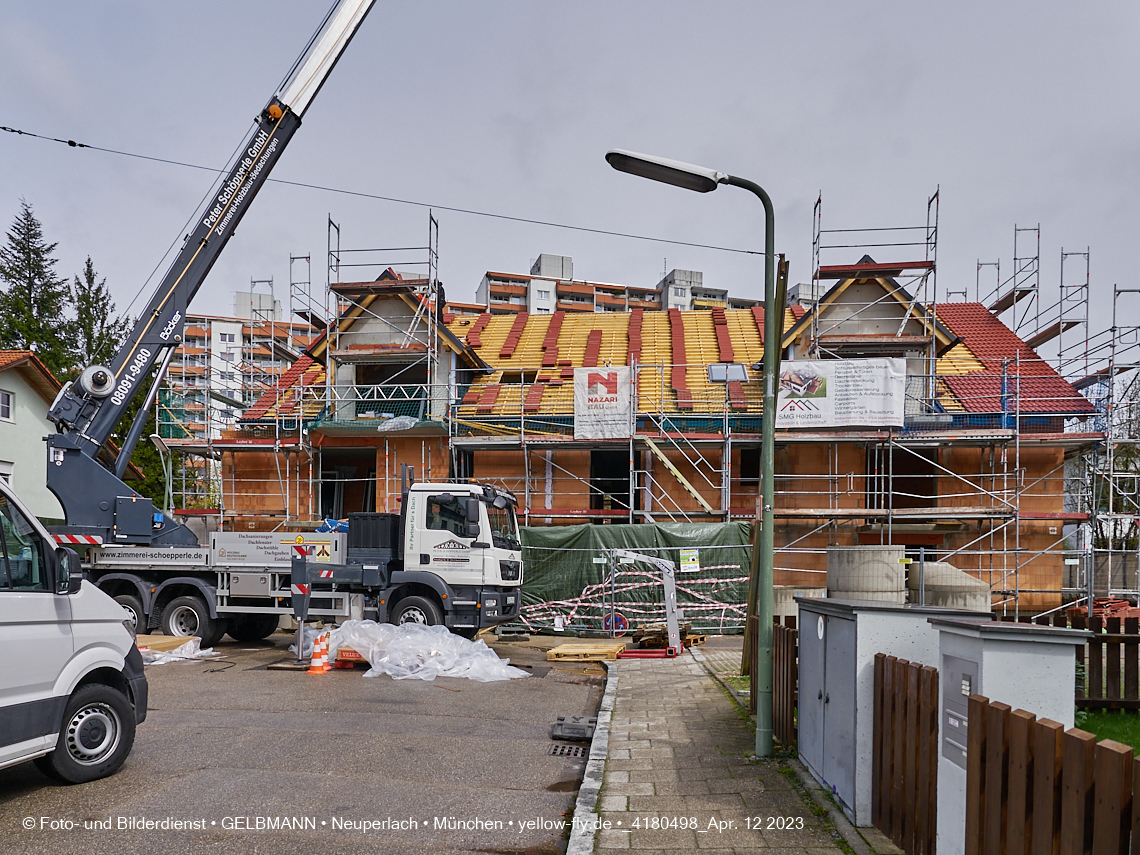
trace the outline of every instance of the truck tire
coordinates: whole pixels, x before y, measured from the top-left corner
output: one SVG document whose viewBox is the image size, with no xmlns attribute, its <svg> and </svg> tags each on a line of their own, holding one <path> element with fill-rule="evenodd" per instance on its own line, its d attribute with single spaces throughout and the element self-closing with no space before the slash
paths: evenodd
<svg viewBox="0 0 1140 855">
<path fill-rule="evenodd" d="M 431 626 L 443 624 L 443 615 L 438 605 L 430 599 L 419 596 L 410 596 L 399 601 L 392 613 L 392 622 L 397 625 L 408 623 L 416 623 Z"/>
<path fill-rule="evenodd" d="M 147 620 L 144 614 L 142 604 L 138 597 L 130 594 L 121 594 L 114 597 L 114 600 L 130 613 L 132 622 L 130 629 L 133 636 L 141 633 L 145 634 L 147 629 Z"/>
<path fill-rule="evenodd" d="M 201 648 L 211 647 L 218 642 L 227 631 L 225 619 L 214 619 L 210 617 L 208 605 L 201 597 L 190 595 L 176 598 L 167 605 L 162 614 L 162 628 L 165 635 L 183 637 L 198 636 L 201 640 Z"/>
<path fill-rule="evenodd" d="M 264 639 L 275 632 L 279 624 L 279 615 L 273 614 L 257 615 L 259 614 L 231 616 L 228 620 L 228 634 L 234 639 L 241 642 L 250 642 Z"/>
<path fill-rule="evenodd" d="M 52 753 L 36 759 L 35 764 L 44 774 L 68 784 L 85 783 L 113 774 L 121 767 L 133 745 L 136 721 L 135 712 L 129 700 L 117 689 L 101 684 L 88 684 L 76 690 L 67 702 L 56 747 Z"/>
</svg>

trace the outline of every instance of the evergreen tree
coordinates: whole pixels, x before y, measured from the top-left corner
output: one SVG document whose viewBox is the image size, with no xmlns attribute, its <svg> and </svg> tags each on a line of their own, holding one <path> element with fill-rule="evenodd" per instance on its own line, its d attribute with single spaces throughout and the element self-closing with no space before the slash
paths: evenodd
<svg viewBox="0 0 1140 855">
<path fill-rule="evenodd" d="M 0 248 L 0 342 L 0 348 L 33 351 L 57 377 L 63 377 L 73 366 L 72 323 L 67 319 L 71 293 L 67 281 L 55 273 L 56 259 L 52 256 L 57 244 L 45 242 L 41 225 L 27 202 L 21 198 L 21 209 L 7 235 L 7 243 Z"/>
<path fill-rule="evenodd" d="M 87 256 L 82 278 L 75 276 L 72 288 L 73 303 L 75 312 L 74 364 L 80 370 L 93 364 L 104 364 L 109 363 L 130 328 L 129 318 L 116 315 L 116 309 L 104 279 L 98 280 L 91 258 Z"/>
</svg>

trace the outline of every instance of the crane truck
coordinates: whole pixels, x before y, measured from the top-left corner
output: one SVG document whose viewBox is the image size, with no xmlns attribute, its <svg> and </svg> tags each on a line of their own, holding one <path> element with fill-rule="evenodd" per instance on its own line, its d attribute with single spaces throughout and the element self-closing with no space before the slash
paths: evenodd
<svg viewBox="0 0 1140 855">
<path fill-rule="evenodd" d="M 188 306 L 297 129 L 307 108 L 371 8 L 373 0 L 339 0 L 284 81 L 257 116 L 254 129 L 184 241 L 150 301 L 109 365 L 91 365 L 62 389 L 48 412 L 58 431 L 47 438 L 47 486 L 60 501 L 67 522 L 53 533 L 60 544 L 92 547 L 87 577 L 126 608 L 138 629 L 161 626 L 168 635 L 198 635 L 207 646 L 227 632 L 239 640 L 263 638 L 275 630 L 281 615 L 293 612 L 291 597 L 296 584 L 310 592 L 309 614 L 444 624 L 465 635 L 518 614 L 522 571 L 515 496 L 490 485 L 408 483 L 400 514 L 351 514 L 347 533 L 303 534 L 215 532 L 205 542 L 122 481 L 172 357 L 182 341 Z M 151 384 L 111 466 L 104 466 L 99 456 L 152 373 Z"/>
</svg>

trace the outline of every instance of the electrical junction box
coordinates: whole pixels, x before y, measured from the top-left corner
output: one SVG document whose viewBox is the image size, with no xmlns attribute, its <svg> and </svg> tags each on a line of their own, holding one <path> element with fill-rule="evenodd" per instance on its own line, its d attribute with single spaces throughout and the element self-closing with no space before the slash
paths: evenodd
<svg viewBox="0 0 1140 855">
<path fill-rule="evenodd" d="M 871 826 L 872 761 L 874 696 L 874 658 L 879 653 L 935 667 L 939 664 L 939 633 L 928 621 L 933 617 L 989 619 L 988 614 L 939 607 L 898 604 L 887 601 L 795 598 L 799 608 L 798 752 L 801 762 L 821 784 L 830 790 L 846 816 L 857 826 Z"/>
<path fill-rule="evenodd" d="M 1086 631 L 1007 622 L 982 621 L 945 617 L 932 617 L 929 624 L 939 632 L 939 673 L 941 700 L 939 719 L 941 748 L 938 764 L 937 849 L 939 855 L 963 855 L 965 846 L 965 808 L 968 737 L 968 699 L 971 693 L 1032 713 L 1039 719 L 1051 719 L 1071 729 L 1075 714 L 1075 647 L 1085 644 L 1091 633 Z"/>
</svg>

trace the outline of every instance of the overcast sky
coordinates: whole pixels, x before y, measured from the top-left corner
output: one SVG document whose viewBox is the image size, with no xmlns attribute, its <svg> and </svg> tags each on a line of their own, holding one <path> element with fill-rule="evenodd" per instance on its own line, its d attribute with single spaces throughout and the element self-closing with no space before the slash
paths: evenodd
<svg viewBox="0 0 1140 855">
<path fill-rule="evenodd" d="M 1106 326 L 1113 283 L 1131 287 L 1140 165 L 1136 3 L 993 3 L 533 2 L 389 2 L 378 0 L 284 154 L 272 177 L 444 206 L 739 249 L 762 248 L 762 213 L 754 196 L 732 187 L 700 195 L 614 172 L 602 158 L 613 147 L 656 153 L 753 179 L 765 187 L 776 205 L 777 250 L 790 258 L 792 283 L 811 279 L 812 207 L 821 192 L 824 229 L 923 225 L 929 197 L 941 187 L 938 290 L 974 290 L 978 259 L 1012 268 L 1014 226 L 1041 226 L 1042 306 L 1056 302 L 1061 251 L 1091 251 L 1095 327 Z M 131 153 L 222 168 L 325 12 L 326 3 L 285 0 L 122 2 L 7 0 L 0 7 L 0 125 Z M 209 173 L 0 133 L 0 224 L 7 232 L 23 197 L 33 206 L 67 276 L 78 274 L 88 254 L 124 309 L 212 185 Z M 440 271 L 450 299 L 470 300 L 485 270 L 525 272 L 539 252 L 573 255 L 575 277 L 650 286 L 671 268 L 702 270 L 705 284 L 760 298 L 763 266 L 757 256 L 600 235 L 440 211 Z M 423 246 L 429 217 L 425 208 L 273 184 L 264 187 L 191 308 L 228 314 L 232 291 L 272 276 L 278 298 L 288 302 L 290 255 L 311 255 L 314 287 L 324 287 L 327 217 L 339 223 L 345 248 Z M 918 250 L 871 250 L 880 260 L 897 260 Z M 994 285 L 993 268 L 986 268 L 984 292 Z"/>
</svg>

